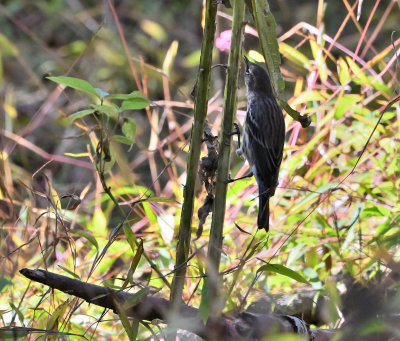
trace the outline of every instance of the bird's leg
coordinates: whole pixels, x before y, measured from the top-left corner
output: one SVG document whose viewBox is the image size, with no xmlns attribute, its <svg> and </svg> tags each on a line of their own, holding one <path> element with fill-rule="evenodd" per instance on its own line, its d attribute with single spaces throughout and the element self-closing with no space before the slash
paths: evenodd
<svg viewBox="0 0 400 341">
<path fill-rule="evenodd" d="M 252 171 L 250 171 L 250 172 L 241 177 L 235 179 L 231 179 L 229 174 L 227 181 L 226 179 L 225 183 L 231 183 L 236 181 L 239 180 L 247 178 L 253 177 L 253 175 L 254 175 Z"/>
<path fill-rule="evenodd" d="M 239 127 L 237 123 L 233 123 L 234 127 L 234 130 L 226 135 L 231 136 L 237 135 L 238 137 L 238 148 L 239 150 L 241 146 L 240 139 L 240 131 Z"/>
<path fill-rule="evenodd" d="M 239 127 L 237 123 L 233 123 L 234 127 L 234 129 L 231 133 L 227 133 L 228 136 L 238 135 L 238 147 L 236 151 L 237 155 L 242 155 L 243 151 L 242 153 L 240 138 L 240 131 Z M 248 178 L 253 176 L 253 172 L 251 170 L 249 173 L 239 178 L 235 179 L 231 179 L 230 176 L 231 175 L 228 175 L 228 179 L 224 182 L 228 184 L 234 182 L 237 180 Z"/>
</svg>

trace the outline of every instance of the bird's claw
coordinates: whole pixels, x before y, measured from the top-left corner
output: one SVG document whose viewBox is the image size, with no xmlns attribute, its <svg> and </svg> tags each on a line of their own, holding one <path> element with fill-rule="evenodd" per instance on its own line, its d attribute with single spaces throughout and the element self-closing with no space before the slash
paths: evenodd
<svg viewBox="0 0 400 341">
<path fill-rule="evenodd" d="M 238 147 L 239 149 L 241 144 L 240 141 L 240 131 L 239 127 L 237 123 L 233 123 L 234 129 L 232 132 L 226 134 L 229 136 L 237 135 L 238 137 Z"/>
<path fill-rule="evenodd" d="M 233 123 L 234 127 L 234 130 L 231 132 L 226 134 L 229 136 L 238 135 L 240 134 L 240 132 L 239 127 L 237 123 Z"/>
<path fill-rule="evenodd" d="M 229 173 L 228 176 L 228 180 L 227 178 L 224 182 L 226 183 L 224 184 L 228 184 L 231 183 L 235 181 L 235 179 L 232 179 Z"/>
</svg>

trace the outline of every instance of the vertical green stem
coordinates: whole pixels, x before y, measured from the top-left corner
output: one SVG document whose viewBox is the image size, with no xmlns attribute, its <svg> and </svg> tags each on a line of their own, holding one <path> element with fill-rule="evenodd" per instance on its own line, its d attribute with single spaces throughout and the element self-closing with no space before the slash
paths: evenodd
<svg viewBox="0 0 400 341">
<path fill-rule="evenodd" d="M 240 64 L 244 25 L 244 0 L 235 0 L 233 3 L 233 20 L 232 35 L 228 66 L 228 71 L 224 94 L 224 98 L 222 128 L 220 134 L 220 142 L 219 157 L 213 214 L 208 251 L 208 268 L 203 289 L 201 307 L 202 314 L 204 319 L 210 314 L 219 314 L 220 309 L 217 288 L 219 280 L 215 278 L 218 273 L 219 269 L 222 246 L 222 239 L 225 211 L 227 187 L 226 180 L 228 177 L 230 164 L 231 142 L 231 133 L 236 112 L 238 79 Z"/>
<path fill-rule="evenodd" d="M 192 219 L 193 215 L 195 182 L 197 174 L 203 135 L 205 119 L 207 114 L 207 110 L 212 56 L 212 52 L 214 44 L 215 30 L 215 23 L 217 8 L 217 2 L 214 0 L 207 0 L 206 5 L 204 34 L 202 46 L 199 70 L 197 80 L 194 114 L 194 124 L 192 128 L 191 139 L 187 169 L 187 177 L 186 184 L 184 188 L 184 198 L 179 229 L 179 236 L 176 253 L 176 263 L 171 292 L 171 300 L 173 312 L 177 310 L 182 301 L 182 294 L 186 270 L 186 263 L 188 256 L 190 243 Z"/>
</svg>

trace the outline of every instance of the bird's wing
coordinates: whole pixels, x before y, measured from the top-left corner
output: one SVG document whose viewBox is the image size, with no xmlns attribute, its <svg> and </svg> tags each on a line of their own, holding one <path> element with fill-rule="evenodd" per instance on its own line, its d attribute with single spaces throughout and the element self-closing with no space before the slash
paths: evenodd
<svg viewBox="0 0 400 341">
<path fill-rule="evenodd" d="M 279 169 L 282 159 L 284 141 L 285 129 L 284 119 L 280 108 L 274 98 L 264 98 L 260 101 L 251 101 L 248 105 L 248 109 L 246 117 L 246 123 L 248 131 L 249 144 L 252 146 L 253 157 L 256 176 L 262 183 L 262 187 L 259 180 L 260 193 L 271 188 L 272 194 L 277 184 Z"/>
</svg>

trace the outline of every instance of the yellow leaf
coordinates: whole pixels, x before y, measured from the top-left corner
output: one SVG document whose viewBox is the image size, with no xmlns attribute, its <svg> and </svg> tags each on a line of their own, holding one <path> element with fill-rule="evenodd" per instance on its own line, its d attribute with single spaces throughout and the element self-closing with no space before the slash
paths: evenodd
<svg viewBox="0 0 400 341">
<path fill-rule="evenodd" d="M 156 22 L 150 20 L 144 19 L 146 20 L 142 20 L 140 25 L 141 25 L 142 30 L 160 42 L 165 41 L 167 35 L 163 27 Z"/>
<path fill-rule="evenodd" d="M 47 330 L 58 330 L 58 325 L 61 321 L 66 310 L 69 304 L 69 300 L 67 299 L 66 301 L 59 305 L 53 313 L 52 313 L 50 318 L 47 324 Z"/>
<path fill-rule="evenodd" d="M 304 103 L 311 101 L 322 101 L 326 99 L 326 97 L 322 92 L 313 90 L 311 91 L 306 91 L 300 94 L 291 104 L 293 106 L 295 106 L 299 104 Z"/>
<path fill-rule="evenodd" d="M 255 50 L 250 50 L 248 54 L 250 55 L 248 56 L 254 60 L 254 61 L 262 63 L 266 61 L 265 60 L 263 56 L 257 51 Z"/>
<path fill-rule="evenodd" d="M 280 42 L 279 45 L 279 50 L 281 54 L 294 63 L 308 70 L 311 68 L 311 64 L 308 58 L 303 54 L 286 43 Z"/>
<path fill-rule="evenodd" d="M 350 57 L 346 56 L 346 60 L 350 68 L 354 75 L 355 80 L 358 80 L 360 84 L 361 83 L 366 84 L 370 84 L 366 75 L 362 70 Z"/>
<path fill-rule="evenodd" d="M 342 86 L 350 80 L 350 74 L 348 66 L 346 62 L 343 58 L 339 58 L 337 68 L 338 66 L 339 80 Z"/>
<path fill-rule="evenodd" d="M 107 234 L 107 220 L 103 212 L 100 208 L 96 208 L 94 212 L 92 223 L 92 227 L 90 228 L 92 232 L 97 234 L 98 235 L 106 236 Z"/>
<path fill-rule="evenodd" d="M 171 44 L 168 50 L 165 58 L 163 64 L 163 71 L 168 75 L 170 75 L 172 69 L 173 63 L 175 59 L 177 53 L 178 45 L 179 45 L 178 41 L 174 40 Z"/>
</svg>

